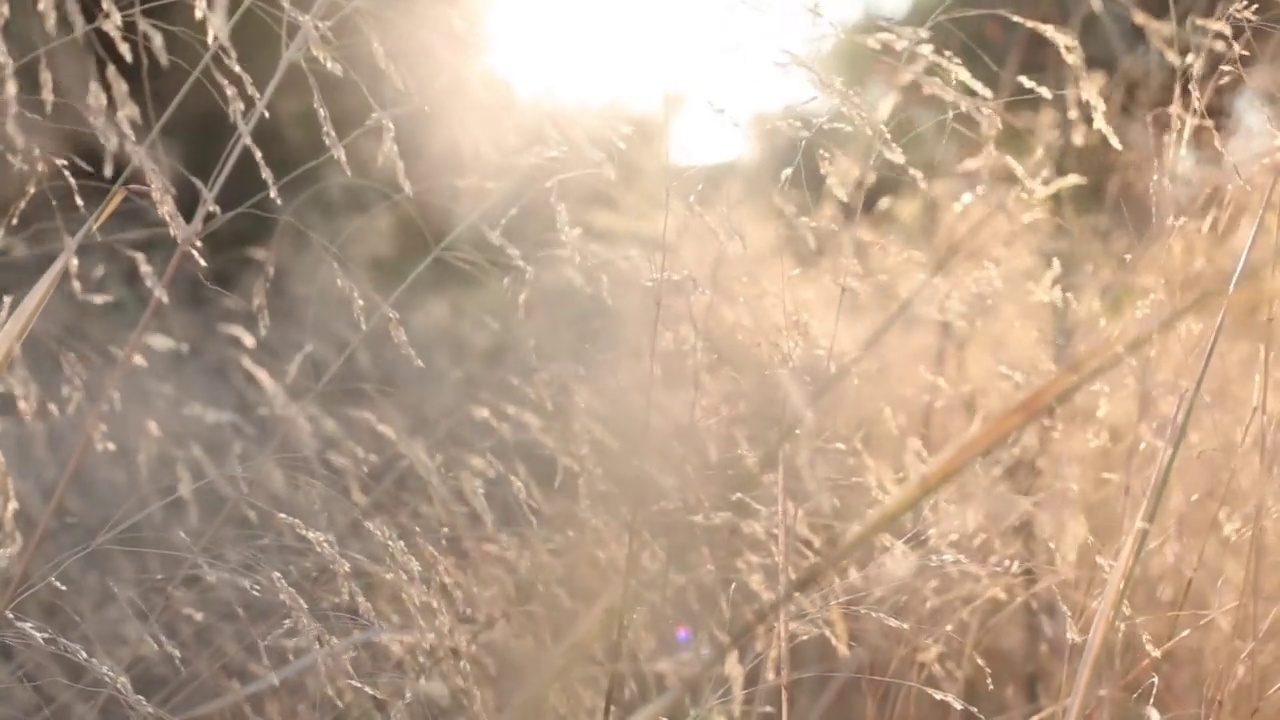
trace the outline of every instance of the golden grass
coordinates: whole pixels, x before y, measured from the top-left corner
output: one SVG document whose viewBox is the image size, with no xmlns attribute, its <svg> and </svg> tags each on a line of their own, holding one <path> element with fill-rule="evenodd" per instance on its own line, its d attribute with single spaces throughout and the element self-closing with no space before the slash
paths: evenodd
<svg viewBox="0 0 1280 720">
<path fill-rule="evenodd" d="M 494 155 L 476 162 L 482 181 L 454 194 L 454 233 L 428 238 L 430 190 L 402 166 L 355 171 L 319 98 L 317 148 L 331 159 L 308 187 L 268 176 L 264 193 L 286 199 L 253 268 L 216 287 L 193 266 L 206 228 L 230 223 L 212 211 L 235 163 L 222 164 L 191 218 L 174 222 L 162 184 L 151 183 L 154 223 L 181 241 L 143 252 L 112 237 L 141 223 L 114 211 L 124 195 L 106 192 L 101 210 L 68 213 L 83 227 L 70 245 L 34 230 L 54 258 L 0 331 L 0 358 L 23 415 L 0 426 L 9 481 L 0 499 L 5 619 L 0 635 L 0 686 L 6 711 L 21 717 L 761 718 L 1266 717 L 1277 708 L 1280 667 L 1271 624 L 1280 589 L 1266 572 L 1274 511 L 1271 380 L 1280 232 L 1269 161 L 1204 176 L 1206 203 L 1193 207 L 1174 192 L 1167 137 L 1108 165 L 1152 218 L 1139 236 L 1115 209 L 1056 203 L 1049 146 L 1016 158 L 996 152 L 997 112 L 936 81 L 955 61 L 918 44 L 907 49 L 932 73 L 934 97 L 972 119 L 968 142 L 984 150 L 967 171 L 851 224 L 830 213 L 779 212 L 772 189 L 730 173 L 675 176 L 643 142 L 624 160 L 602 160 L 583 131 L 558 160 L 510 180 L 526 159 Z M 297 31 L 258 92 L 301 97 L 314 85 L 291 74 L 311 35 Z M 271 176 L 264 151 L 245 133 L 266 118 L 263 101 L 227 108 L 237 128 L 231 158 L 247 149 Z M 1066 66 L 1083 72 L 1069 33 L 1023 22 L 1064 48 Z M 1098 142 L 1121 143 L 1133 131 L 1114 118 L 1093 123 Z M 500 150 L 538 136 L 536 117 L 494 143 Z M 1077 86 L 1075 101 L 1100 113 L 1106 100 L 1097 85 Z M 462 130 L 450 127 L 404 146 L 431 149 Z M 124 152 L 154 174 L 148 139 Z M 608 162 L 629 162 L 626 182 L 605 180 Z M 416 59 L 397 45 L 387 67 Z"/>
</svg>

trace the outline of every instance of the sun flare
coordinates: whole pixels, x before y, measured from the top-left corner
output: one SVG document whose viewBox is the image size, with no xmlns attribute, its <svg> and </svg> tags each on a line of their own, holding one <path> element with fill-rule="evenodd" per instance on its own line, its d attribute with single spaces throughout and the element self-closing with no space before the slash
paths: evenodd
<svg viewBox="0 0 1280 720">
<path fill-rule="evenodd" d="M 790 54 L 809 55 L 837 36 L 839 27 L 857 19 L 864 11 L 864 0 L 541 0 L 487 0 L 485 31 L 489 66 L 525 99 L 587 109 L 614 107 L 645 113 L 658 114 L 674 98 L 679 108 L 670 119 L 669 147 L 673 163 L 688 166 L 721 163 L 739 158 L 749 146 L 748 124 L 753 116 L 813 98 L 817 92 L 801 69 L 786 61 Z"/>
</svg>

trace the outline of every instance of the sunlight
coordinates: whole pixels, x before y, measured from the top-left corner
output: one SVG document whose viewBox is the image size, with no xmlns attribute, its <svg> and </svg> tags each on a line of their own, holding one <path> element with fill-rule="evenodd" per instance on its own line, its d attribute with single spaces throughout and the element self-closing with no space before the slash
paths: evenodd
<svg viewBox="0 0 1280 720">
<path fill-rule="evenodd" d="M 746 119 L 732 115 L 705 102 L 693 102 L 671 115 L 669 127 L 668 152 L 674 164 L 685 166 L 712 165 L 732 161 L 745 155 L 750 150 L 750 135 Z"/>
<path fill-rule="evenodd" d="M 588 109 L 613 106 L 636 112 L 661 113 L 666 102 L 675 99 L 679 109 L 670 120 L 670 150 L 674 164 L 689 166 L 729 162 L 741 156 L 748 149 L 751 117 L 810 99 L 817 94 L 803 71 L 786 63 L 788 54 L 809 55 L 837 36 L 838 26 L 856 20 L 864 10 L 862 0 L 519 0 L 488 0 L 485 30 L 489 65 L 523 98 Z M 901 4 L 903 0 L 872 2 L 877 6 Z"/>
</svg>

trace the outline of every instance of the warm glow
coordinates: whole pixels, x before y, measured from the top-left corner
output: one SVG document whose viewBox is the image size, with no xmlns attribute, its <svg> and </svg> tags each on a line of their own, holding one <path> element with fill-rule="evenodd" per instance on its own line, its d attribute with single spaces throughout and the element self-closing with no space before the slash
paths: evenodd
<svg viewBox="0 0 1280 720">
<path fill-rule="evenodd" d="M 859 18 L 864 0 L 487 0 L 486 29 L 489 63 L 522 97 L 586 108 L 620 106 L 633 111 L 660 113 L 667 99 L 677 99 L 679 109 L 670 120 L 670 150 L 673 162 L 683 165 L 704 165 L 734 160 L 748 148 L 748 123 L 753 116 L 812 98 L 816 93 L 803 71 L 788 64 L 786 53 L 811 54 L 836 35 L 837 26 Z M 872 2 L 878 8 L 901 4 L 903 0 Z"/>
</svg>

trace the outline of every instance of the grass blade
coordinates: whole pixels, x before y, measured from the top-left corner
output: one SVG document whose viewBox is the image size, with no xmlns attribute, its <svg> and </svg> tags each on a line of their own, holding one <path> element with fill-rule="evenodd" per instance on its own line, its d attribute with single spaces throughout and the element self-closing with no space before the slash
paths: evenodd
<svg viewBox="0 0 1280 720">
<path fill-rule="evenodd" d="M 1262 222 L 1279 178 L 1272 180 L 1265 194 L 1253 227 L 1228 286 L 1227 293 L 1211 334 L 1193 386 L 1186 401 L 1186 407 L 1175 412 L 1176 422 L 1161 464 L 1151 484 L 1137 520 L 1126 538 L 1115 567 L 1108 578 L 1100 606 L 1093 621 L 1063 720 L 1080 720 L 1084 713 L 1086 700 L 1093 673 L 1100 658 L 1107 630 L 1111 627 L 1150 534 L 1150 528 L 1161 504 L 1203 386 L 1224 328 L 1229 300 L 1235 294 L 1260 231 Z"/>
<path fill-rule="evenodd" d="M 6 370 L 41 313 L 51 298 L 79 246 L 90 233 L 97 232 L 110 216 L 116 211 L 129 191 L 124 187 L 118 187 L 85 223 L 27 294 L 0 330 L 0 374 Z"/>
</svg>

